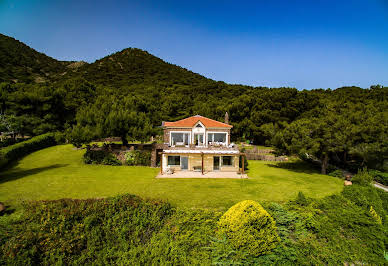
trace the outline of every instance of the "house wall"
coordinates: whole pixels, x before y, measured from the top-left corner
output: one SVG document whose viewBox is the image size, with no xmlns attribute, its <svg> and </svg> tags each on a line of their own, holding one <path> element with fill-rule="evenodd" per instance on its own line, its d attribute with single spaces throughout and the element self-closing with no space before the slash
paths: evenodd
<svg viewBox="0 0 388 266">
<path fill-rule="evenodd" d="M 163 171 L 167 170 L 168 164 L 168 156 L 171 155 L 188 156 L 188 169 L 189 171 L 193 171 L 193 167 L 196 166 L 202 166 L 202 161 L 201 154 L 176 154 L 170 153 L 168 154 L 163 154 Z M 219 171 L 226 172 L 238 172 L 239 170 L 239 155 L 233 155 L 233 166 L 221 166 Z M 213 171 L 213 157 L 216 156 L 221 156 L 223 155 L 204 154 L 204 171 L 206 172 Z M 169 166 L 176 171 L 181 171 L 181 170 L 180 166 Z"/>
<path fill-rule="evenodd" d="M 192 128 L 165 128 L 163 134 L 163 142 L 169 144 L 170 131 L 171 132 L 180 131 L 180 132 L 184 131 L 185 132 L 190 132 L 192 133 Z M 205 135 L 205 143 L 207 143 L 207 132 L 227 132 L 228 134 L 228 144 L 230 144 L 230 134 L 231 130 L 230 129 L 212 128 L 206 128 Z M 191 138 L 193 138 L 193 133 L 192 135 L 191 133 Z"/>
</svg>

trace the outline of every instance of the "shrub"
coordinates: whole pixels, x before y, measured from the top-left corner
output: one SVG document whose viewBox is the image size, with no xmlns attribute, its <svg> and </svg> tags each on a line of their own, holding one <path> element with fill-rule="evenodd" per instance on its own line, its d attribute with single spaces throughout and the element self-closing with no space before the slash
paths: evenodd
<svg viewBox="0 0 388 266">
<path fill-rule="evenodd" d="M 102 162 L 102 164 L 107 165 L 117 166 L 121 165 L 121 163 L 113 154 L 109 153 L 107 153 Z"/>
<path fill-rule="evenodd" d="M 239 168 L 242 168 L 242 157 L 244 157 L 244 169 L 247 170 L 248 170 L 248 165 L 249 167 L 248 161 L 246 157 L 246 155 L 241 155 L 239 158 Z"/>
<path fill-rule="evenodd" d="M 83 157 L 86 164 L 98 164 L 111 165 L 118 166 L 116 165 L 121 165 L 121 163 L 112 153 L 102 150 L 95 150 L 87 149 L 87 151 L 85 152 Z"/>
<path fill-rule="evenodd" d="M 384 185 L 388 186 L 388 173 L 386 173 L 376 170 L 369 170 L 369 174 L 372 176 L 375 181 Z"/>
<path fill-rule="evenodd" d="M 125 161 L 127 165 L 134 166 L 136 165 L 149 166 L 151 165 L 151 152 L 149 151 L 145 151 L 134 150 L 127 152 L 125 155 Z"/>
<path fill-rule="evenodd" d="M 230 208 L 220 219 L 218 223 L 219 233 L 227 236 L 234 248 L 244 250 L 247 254 L 256 256 L 268 253 L 270 251 L 274 248 L 279 241 L 279 237 L 276 230 L 275 222 L 265 209 L 257 202 L 250 200 L 246 200 L 241 202 L 240 202 Z"/>
<path fill-rule="evenodd" d="M 174 210 L 171 205 L 163 201 L 145 200 L 129 194 L 105 199 L 88 199 L 84 200 L 66 199 L 51 201 L 40 201 L 27 203 L 21 217 L 16 220 L 9 219 L 7 223 L 2 220 L 0 231 L 0 265 L 102 265 L 106 264 L 131 265 L 141 264 L 146 265 L 158 264 L 148 261 L 144 253 L 145 248 L 149 246 L 151 239 L 165 226 L 166 222 L 173 214 Z M 145 263 L 140 263 L 143 259 Z"/>
<path fill-rule="evenodd" d="M 62 144 L 66 143 L 66 137 L 65 133 L 63 133 L 58 131 L 54 133 L 54 137 L 56 141 L 57 144 Z"/>
<path fill-rule="evenodd" d="M 342 193 L 344 197 L 345 197 L 364 209 L 366 211 L 370 211 L 370 206 L 373 205 L 373 209 L 378 213 L 380 217 L 386 217 L 386 211 L 383 204 L 387 204 L 386 199 L 382 197 L 379 193 L 379 189 L 375 188 L 372 186 L 363 186 L 355 184 L 354 185 L 345 187 Z M 386 192 L 381 193 L 385 194 Z"/>
<path fill-rule="evenodd" d="M 374 209 L 373 206 L 370 206 L 370 210 L 369 210 L 371 215 L 376 221 L 378 224 L 382 224 L 382 219 L 377 213 Z"/>
<path fill-rule="evenodd" d="M 297 196 L 296 201 L 296 203 L 302 206 L 307 206 L 308 204 L 308 202 L 303 192 L 300 191 Z"/>
<path fill-rule="evenodd" d="M 343 172 L 340 170 L 335 170 L 331 172 L 328 174 L 330 176 L 342 178 L 344 177 Z"/>
<path fill-rule="evenodd" d="M 33 152 L 44 148 L 56 145 L 56 142 L 53 133 L 45 133 L 47 134 L 40 135 L 32 138 L 26 141 L 21 142 L 7 147 L 0 150 L 0 169 L 9 163 L 9 162 L 20 159 L 20 158 Z"/>
<path fill-rule="evenodd" d="M 352 182 L 356 184 L 359 184 L 365 186 L 371 184 L 372 180 L 373 182 L 373 177 L 369 174 L 366 168 L 363 169 L 358 171 L 358 173 L 352 178 Z"/>
</svg>

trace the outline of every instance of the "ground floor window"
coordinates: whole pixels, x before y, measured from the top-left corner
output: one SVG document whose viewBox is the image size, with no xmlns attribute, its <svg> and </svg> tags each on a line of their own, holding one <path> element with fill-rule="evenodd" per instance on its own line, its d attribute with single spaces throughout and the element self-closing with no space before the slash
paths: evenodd
<svg viewBox="0 0 388 266">
<path fill-rule="evenodd" d="M 179 166 L 180 164 L 180 156 L 168 156 L 168 166 Z"/>
<path fill-rule="evenodd" d="M 233 156 L 222 156 L 222 166 L 233 166 Z"/>
</svg>

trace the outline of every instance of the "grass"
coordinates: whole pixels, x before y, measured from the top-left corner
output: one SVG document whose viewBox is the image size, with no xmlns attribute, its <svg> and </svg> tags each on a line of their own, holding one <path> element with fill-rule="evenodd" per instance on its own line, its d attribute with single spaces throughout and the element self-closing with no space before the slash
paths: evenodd
<svg viewBox="0 0 388 266">
<path fill-rule="evenodd" d="M 82 160 L 83 150 L 76 150 L 70 145 L 60 145 L 38 151 L 24 158 L 8 170 L 0 173 L 0 200 L 11 206 L 18 207 L 23 200 L 34 200 L 68 198 L 91 198 L 111 196 L 124 193 L 134 194 L 147 198 L 158 198 L 165 199 L 179 206 L 210 208 L 223 210 L 242 200 L 249 199 L 260 201 L 275 201 L 280 202 L 295 198 L 299 190 L 311 197 L 322 197 L 342 190 L 342 181 L 336 178 L 319 174 L 304 163 L 281 163 L 258 161 L 249 161 L 249 180 L 224 179 L 154 179 L 158 172 L 158 168 L 127 166 L 85 165 Z"/>
</svg>

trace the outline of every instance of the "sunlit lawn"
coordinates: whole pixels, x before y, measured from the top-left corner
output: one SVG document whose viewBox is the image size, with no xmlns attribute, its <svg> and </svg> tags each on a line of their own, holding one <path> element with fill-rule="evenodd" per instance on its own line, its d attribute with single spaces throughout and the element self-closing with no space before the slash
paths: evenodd
<svg viewBox="0 0 388 266">
<path fill-rule="evenodd" d="M 310 197 L 322 197 L 342 190 L 342 181 L 336 178 L 319 174 L 302 163 L 292 165 L 288 162 L 284 166 L 294 166 L 295 170 L 289 170 L 280 165 L 273 162 L 255 161 L 249 161 L 249 180 L 225 179 L 156 179 L 159 168 L 123 166 L 85 165 L 82 161 L 83 150 L 76 150 L 70 145 L 59 145 L 36 152 L 24 158 L 12 168 L 0 174 L 0 201 L 17 208 L 23 200 L 29 200 L 72 198 L 86 198 L 103 197 L 126 193 L 135 194 L 144 197 L 165 199 L 179 206 L 198 207 L 225 209 L 237 202 L 246 199 L 252 199 L 260 202 L 267 201 L 284 201 L 294 198 L 300 190 Z"/>
</svg>

